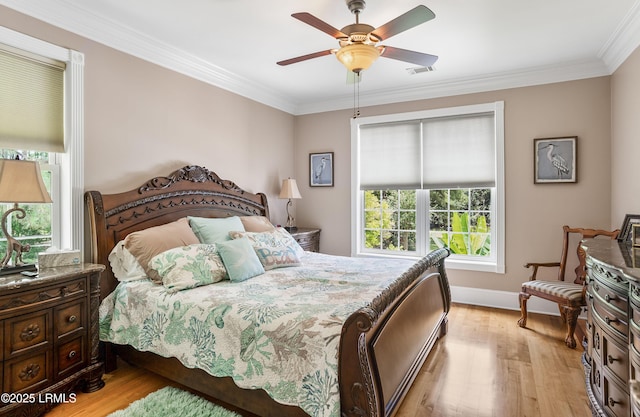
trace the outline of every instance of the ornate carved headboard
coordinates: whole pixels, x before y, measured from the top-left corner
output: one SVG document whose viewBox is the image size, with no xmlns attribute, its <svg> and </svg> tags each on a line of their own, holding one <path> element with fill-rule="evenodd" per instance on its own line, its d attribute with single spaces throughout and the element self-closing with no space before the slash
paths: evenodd
<svg viewBox="0 0 640 417">
<path fill-rule="evenodd" d="M 88 261 L 106 265 L 101 281 L 101 299 L 113 291 L 117 283 L 109 265 L 108 256 L 114 246 L 132 232 L 171 222 L 186 216 L 208 217 L 213 218 L 220 217 L 258 215 L 269 217 L 267 197 L 262 193 L 252 194 L 240 188 L 232 181 L 220 179 L 218 175 L 201 166 L 186 166 L 168 175 L 152 178 L 141 186 L 126 192 L 114 194 L 102 194 L 98 191 L 86 191 L 85 196 L 85 221 L 86 245 L 85 252 L 89 257 Z"/>
</svg>

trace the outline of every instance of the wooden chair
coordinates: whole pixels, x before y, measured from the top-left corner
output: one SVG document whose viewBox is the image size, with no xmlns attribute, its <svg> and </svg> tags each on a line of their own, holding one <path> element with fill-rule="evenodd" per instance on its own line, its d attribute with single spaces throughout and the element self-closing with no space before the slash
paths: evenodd
<svg viewBox="0 0 640 417">
<path fill-rule="evenodd" d="M 518 322 L 519 327 L 526 327 L 527 317 L 527 302 L 531 295 L 558 303 L 561 318 L 567 325 L 565 344 L 570 348 L 576 348 L 576 342 L 574 335 L 576 326 L 582 307 L 586 305 L 585 293 L 586 289 L 585 283 L 586 271 L 586 253 L 579 243 L 584 239 L 594 238 L 598 236 L 605 236 L 611 239 L 617 239 L 619 230 L 612 231 L 578 228 L 572 228 L 565 225 L 563 229 L 564 233 L 562 254 L 560 262 L 542 263 L 528 263 L 524 265 L 526 268 L 533 267 L 532 274 L 529 281 L 523 283 L 519 297 L 521 316 Z M 579 263 L 575 270 L 575 279 L 571 282 L 565 282 L 565 272 L 567 265 L 569 243 L 573 234 L 578 235 L 577 254 Z M 558 277 L 556 281 L 535 280 L 540 267 L 559 267 Z"/>
</svg>

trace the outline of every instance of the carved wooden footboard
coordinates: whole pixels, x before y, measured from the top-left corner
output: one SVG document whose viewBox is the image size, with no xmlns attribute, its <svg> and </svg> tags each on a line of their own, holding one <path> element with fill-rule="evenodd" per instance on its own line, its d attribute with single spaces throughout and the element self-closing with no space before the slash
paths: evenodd
<svg viewBox="0 0 640 417">
<path fill-rule="evenodd" d="M 450 306 L 450 290 L 444 267 L 444 260 L 449 254 L 447 250 L 442 249 L 433 252 L 418 262 L 368 307 L 360 309 L 349 318 L 343 327 L 340 351 L 340 374 L 341 407 L 343 416 L 389 416 L 393 414 L 409 389 L 419 370 L 437 339 L 447 332 L 447 316 Z"/>
<path fill-rule="evenodd" d="M 450 305 L 450 291 L 444 266 L 448 251 L 444 249 L 433 252 L 415 264 L 367 307 L 359 310 L 346 320 L 342 330 L 339 363 L 339 379 L 342 416 L 391 416 L 396 411 L 437 339 L 445 334 L 447 329 L 447 315 Z M 101 278 L 101 297 L 108 295 L 118 285 L 108 263 L 108 255 L 116 243 L 135 231 L 170 222 L 184 216 L 223 217 L 238 215 L 255 215 L 270 216 L 265 194 L 246 192 L 230 181 L 221 179 L 214 173 L 200 166 L 186 166 L 165 177 L 152 178 L 140 187 L 123 193 L 104 195 L 97 191 L 86 192 L 87 250 L 91 262 L 104 264 L 106 269 Z M 272 400 L 261 390 L 244 390 L 239 388 L 228 378 L 215 378 L 201 370 L 185 368 L 175 358 L 163 358 L 152 353 L 136 351 L 132 348 L 105 344 L 105 360 L 108 372 L 115 369 L 115 353 L 135 365 L 157 373 L 209 396 L 261 416 L 306 416 L 300 408 L 281 405 Z"/>
</svg>

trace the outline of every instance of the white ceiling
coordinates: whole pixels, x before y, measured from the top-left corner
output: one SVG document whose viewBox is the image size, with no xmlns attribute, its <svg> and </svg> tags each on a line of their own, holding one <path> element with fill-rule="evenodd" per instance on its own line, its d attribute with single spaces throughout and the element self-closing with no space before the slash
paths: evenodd
<svg viewBox="0 0 640 417">
<path fill-rule="evenodd" d="M 234 0 L 0 0 L 1 4 L 80 35 L 293 114 L 302 114 L 352 107 L 354 86 L 347 83 L 346 69 L 331 55 L 283 67 L 276 65 L 277 61 L 336 47 L 338 42 L 330 36 L 289 16 L 296 12 L 308 12 L 338 29 L 356 21 L 343 0 L 280 0 L 274 1 Z M 359 22 L 377 27 L 423 3 L 437 15 L 435 19 L 385 40 L 384 44 L 440 56 L 433 71 L 410 75 L 407 69 L 414 65 L 381 57 L 365 72 L 359 87 L 362 106 L 610 75 L 640 43 L 640 0 L 538 0 L 534 2 L 515 0 L 369 0 Z"/>
</svg>

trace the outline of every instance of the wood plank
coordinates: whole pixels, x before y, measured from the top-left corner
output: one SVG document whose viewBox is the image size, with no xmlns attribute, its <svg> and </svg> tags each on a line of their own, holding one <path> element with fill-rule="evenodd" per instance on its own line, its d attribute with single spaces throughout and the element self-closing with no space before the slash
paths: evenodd
<svg viewBox="0 0 640 417">
<path fill-rule="evenodd" d="M 437 345 L 423 366 L 395 417 L 468 417 L 507 416 L 546 417 L 552 415 L 567 417 L 580 417 L 591 415 L 584 384 L 584 376 L 580 359 L 582 348 L 568 349 L 564 344 L 565 328 L 558 317 L 530 314 L 527 328 L 520 328 L 517 324 L 520 312 L 465 305 L 454 304 L 449 315 L 449 333 Z M 119 364 L 119 369 L 105 376 L 105 388 L 93 393 L 78 393 L 76 404 L 61 404 L 48 413 L 46 417 L 102 417 L 118 409 L 125 408 L 129 403 L 171 383 L 166 379 L 125 364 Z"/>
</svg>

